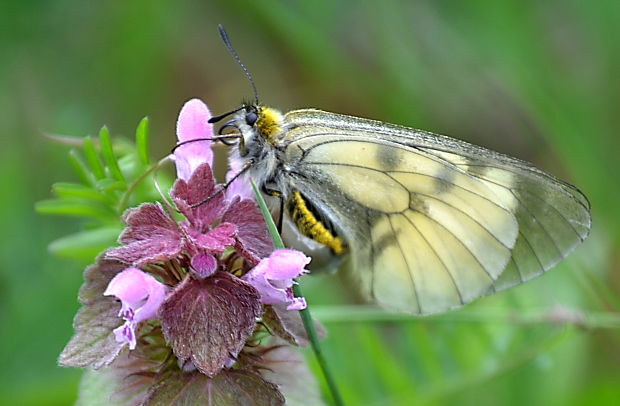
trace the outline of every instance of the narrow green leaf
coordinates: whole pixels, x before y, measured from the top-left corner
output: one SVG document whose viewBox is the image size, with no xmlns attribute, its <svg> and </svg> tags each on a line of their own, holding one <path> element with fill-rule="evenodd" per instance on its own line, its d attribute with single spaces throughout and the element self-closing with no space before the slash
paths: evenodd
<svg viewBox="0 0 620 406">
<path fill-rule="evenodd" d="M 113 146 L 109 131 L 107 127 L 103 126 L 99 133 L 99 137 L 102 153 L 107 166 L 111 173 L 113 177 L 120 181 L 124 182 L 125 180 L 124 176 L 121 171 L 116 157 L 113 150 Z"/>
<path fill-rule="evenodd" d="M 142 164 L 149 165 L 148 141 L 149 131 L 149 122 L 148 117 L 144 117 L 140 122 L 136 130 L 136 145 L 138 152 L 138 156 Z"/>
<path fill-rule="evenodd" d="M 277 227 L 270 213 L 266 203 L 263 198 L 255 183 L 251 180 L 251 185 L 255 194 L 259 208 L 264 217 L 269 232 L 273 240 L 275 248 L 281 249 L 285 248 L 283 241 L 281 237 L 278 232 Z"/>
<path fill-rule="evenodd" d="M 122 230 L 120 223 L 118 227 L 110 227 L 100 228 L 78 232 L 61 238 L 54 241 L 48 247 L 50 252 L 60 257 L 82 261 L 92 261 L 99 253 L 115 244 Z"/>
<path fill-rule="evenodd" d="M 96 182 L 96 178 L 94 174 L 90 170 L 82 158 L 77 150 L 73 149 L 69 153 L 69 161 L 79 179 L 83 184 L 94 186 Z"/>
<path fill-rule="evenodd" d="M 84 199 L 56 199 L 54 200 L 48 200 L 40 201 L 35 204 L 35 208 L 38 213 L 69 216 L 86 217 L 92 217 L 100 219 L 107 219 L 111 217 L 116 217 L 116 213 L 107 207 L 98 203 Z"/>
<path fill-rule="evenodd" d="M 340 406 L 344 405 L 339 391 L 320 346 L 318 337 L 308 306 L 304 309 L 300 310 L 301 317 L 314 353 L 320 366 L 331 394 L 336 405 Z M 274 242 L 275 247 L 279 249 L 285 248 L 283 241 L 278 231 L 274 221 L 264 200 L 258 188 L 252 179 L 250 181 L 257 200 L 258 205 L 264 217 L 269 232 Z M 296 297 L 303 297 L 300 284 L 293 284 L 293 292 Z"/>
<path fill-rule="evenodd" d="M 81 184 L 60 182 L 53 184 L 52 189 L 57 196 L 64 198 L 71 198 L 75 197 L 99 202 L 107 204 L 113 204 L 109 197 L 103 194 L 97 190 Z"/>
<path fill-rule="evenodd" d="M 120 181 L 113 179 L 109 178 L 105 178 L 97 182 L 96 186 L 99 191 L 104 192 L 124 191 L 127 190 L 127 185 L 124 181 Z"/>
<path fill-rule="evenodd" d="M 83 146 L 85 155 L 94 175 L 97 179 L 101 179 L 105 177 L 105 171 L 102 163 L 99 157 L 97 150 L 91 137 L 88 136 L 84 138 Z"/>
</svg>

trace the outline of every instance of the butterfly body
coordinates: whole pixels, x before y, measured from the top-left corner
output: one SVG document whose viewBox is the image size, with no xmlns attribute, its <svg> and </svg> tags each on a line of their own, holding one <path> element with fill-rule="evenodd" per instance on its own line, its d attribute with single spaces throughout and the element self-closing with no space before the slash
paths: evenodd
<svg viewBox="0 0 620 406">
<path fill-rule="evenodd" d="M 420 314 L 436 313 L 463 305 L 482 295 L 507 288 L 539 275 L 559 262 L 587 237 L 591 225 L 589 202 L 579 190 L 526 162 L 455 139 L 397 125 L 310 109 L 292 111 L 283 115 L 272 108 L 248 105 L 226 124 L 239 130 L 242 138 L 232 154 L 249 168 L 247 172 L 263 188 L 274 191 L 284 199 L 292 219 L 301 233 L 330 248 L 335 255 L 349 255 L 348 272 L 367 299 L 389 308 Z"/>
</svg>

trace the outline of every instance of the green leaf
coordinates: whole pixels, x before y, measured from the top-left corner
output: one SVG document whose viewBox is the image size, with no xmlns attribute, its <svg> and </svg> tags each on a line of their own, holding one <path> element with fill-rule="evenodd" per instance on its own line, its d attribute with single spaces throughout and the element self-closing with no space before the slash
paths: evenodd
<svg viewBox="0 0 620 406">
<path fill-rule="evenodd" d="M 269 232 L 273 240 L 274 244 L 276 248 L 281 249 L 285 248 L 283 241 L 277 229 L 277 228 L 265 201 L 253 180 L 252 179 L 251 185 L 255 194 L 259 208 L 265 219 L 266 224 Z"/>
<path fill-rule="evenodd" d="M 115 244 L 122 230 L 120 223 L 118 227 L 109 227 L 99 228 L 92 230 L 81 231 L 58 239 L 52 242 L 48 248 L 50 252 L 57 256 L 80 261 L 91 261 L 104 250 Z"/>
<path fill-rule="evenodd" d="M 148 165 L 149 163 L 148 143 L 149 129 L 149 122 L 148 117 L 144 117 L 140 122 L 136 130 L 136 146 L 138 151 L 138 155 L 140 162 L 144 165 Z"/>
<path fill-rule="evenodd" d="M 114 153 L 111 139 L 109 131 L 107 127 L 103 126 L 99 133 L 99 137 L 101 148 L 102 153 L 107 166 L 111 173 L 113 177 L 122 182 L 126 181 L 125 180 L 124 176 L 118 164 L 118 161 Z"/>
<path fill-rule="evenodd" d="M 89 136 L 84 138 L 83 149 L 84 147 L 84 152 L 89 163 L 93 173 L 97 179 L 101 179 L 105 178 L 105 171 L 101 161 L 98 154 L 97 150 L 91 137 Z"/>
<path fill-rule="evenodd" d="M 89 185 L 94 186 L 96 182 L 96 178 L 94 174 L 90 170 L 83 160 L 78 151 L 73 148 L 69 153 L 69 161 L 73 168 L 76 174 L 82 183 Z"/>
<path fill-rule="evenodd" d="M 75 198 L 75 197 L 99 202 L 107 204 L 113 203 L 108 197 L 97 190 L 81 184 L 60 182 L 54 184 L 52 187 L 53 192 L 58 196 L 62 198 Z"/>
<path fill-rule="evenodd" d="M 98 203 L 84 199 L 55 199 L 53 200 L 48 200 L 40 201 L 35 204 L 35 208 L 38 213 L 45 214 L 50 214 L 70 216 L 91 217 L 103 219 L 103 218 L 116 217 L 116 213 L 109 208 Z"/>
<path fill-rule="evenodd" d="M 98 181 L 96 185 L 97 189 L 101 192 L 105 192 L 105 193 L 109 192 L 122 191 L 120 192 L 127 190 L 127 185 L 124 181 L 120 181 L 113 179 L 109 178 L 105 178 Z"/>
</svg>

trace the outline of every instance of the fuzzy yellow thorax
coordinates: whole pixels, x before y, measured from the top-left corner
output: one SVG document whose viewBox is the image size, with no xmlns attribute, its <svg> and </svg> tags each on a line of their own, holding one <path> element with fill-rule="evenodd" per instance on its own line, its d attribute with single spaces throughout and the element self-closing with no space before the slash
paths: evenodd
<svg viewBox="0 0 620 406">
<path fill-rule="evenodd" d="M 275 142 L 277 136 L 282 130 L 281 124 L 283 120 L 283 115 L 277 110 L 272 108 L 260 106 L 258 112 L 258 118 L 256 123 L 256 127 L 261 135 L 262 134 L 271 143 Z"/>
</svg>

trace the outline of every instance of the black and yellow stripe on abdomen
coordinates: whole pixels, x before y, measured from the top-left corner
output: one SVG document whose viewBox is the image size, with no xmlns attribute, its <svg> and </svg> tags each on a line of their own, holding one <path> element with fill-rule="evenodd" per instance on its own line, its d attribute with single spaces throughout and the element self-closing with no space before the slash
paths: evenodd
<svg viewBox="0 0 620 406">
<path fill-rule="evenodd" d="M 330 248 L 335 254 L 340 255 L 345 253 L 346 249 L 344 241 L 333 233 L 323 222 L 318 219 L 313 211 L 299 191 L 294 191 L 291 198 L 288 203 L 288 209 L 291 217 L 300 232 L 304 235 Z"/>
</svg>

